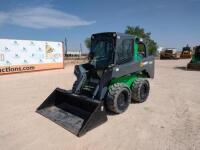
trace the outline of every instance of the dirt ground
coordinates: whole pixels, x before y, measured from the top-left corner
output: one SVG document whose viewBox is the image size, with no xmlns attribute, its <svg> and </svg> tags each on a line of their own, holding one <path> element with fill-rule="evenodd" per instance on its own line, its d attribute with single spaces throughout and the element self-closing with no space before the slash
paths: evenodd
<svg viewBox="0 0 200 150">
<path fill-rule="evenodd" d="M 100 150 L 104 149 L 115 150 L 121 149 L 132 150 L 200 150 L 200 71 L 187 71 L 183 69 L 190 60 L 156 60 L 155 79 L 150 80 L 151 88 L 150 95 L 147 101 L 141 104 L 131 104 L 126 112 L 120 115 L 109 115 L 106 123 L 96 128 L 80 138 L 78 138 L 66 130 L 56 124 L 36 113 L 35 110 L 56 87 L 60 87 L 66 89 L 70 89 L 75 78 L 73 75 L 73 65 L 67 65 L 64 70 L 58 70 L 28 73 L 24 73 L 0 76 L 0 150 L 48 150 L 82 150 Z"/>
</svg>

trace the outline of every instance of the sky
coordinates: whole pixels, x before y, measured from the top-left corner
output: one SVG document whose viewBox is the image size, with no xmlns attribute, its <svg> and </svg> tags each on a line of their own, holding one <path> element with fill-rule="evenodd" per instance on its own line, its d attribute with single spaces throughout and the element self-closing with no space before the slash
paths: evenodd
<svg viewBox="0 0 200 150">
<path fill-rule="evenodd" d="M 99 32 L 124 32 L 127 26 L 139 26 L 144 28 L 146 32 L 150 32 L 153 39 L 157 42 L 159 46 L 165 47 L 176 48 L 180 49 L 187 44 L 194 46 L 200 43 L 200 0 L 31 0 L 33 1 L 25 0 L 0 0 L 0 38 L 18 39 L 37 40 L 63 41 L 66 36 L 68 40 L 68 49 L 73 50 L 80 50 L 80 44 L 82 44 L 83 50 L 87 50 L 84 44 L 85 37 L 90 37 L 91 34 Z"/>
</svg>

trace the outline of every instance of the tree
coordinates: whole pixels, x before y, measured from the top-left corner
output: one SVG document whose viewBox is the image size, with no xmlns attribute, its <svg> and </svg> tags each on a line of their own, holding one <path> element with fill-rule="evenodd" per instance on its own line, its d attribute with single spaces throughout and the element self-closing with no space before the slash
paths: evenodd
<svg viewBox="0 0 200 150">
<path fill-rule="evenodd" d="M 89 50 L 91 46 L 91 39 L 90 38 L 86 38 L 85 41 L 85 45 Z"/>
<path fill-rule="evenodd" d="M 130 34 L 138 37 L 143 39 L 143 40 L 147 42 L 147 45 L 149 53 L 155 55 L 157 50 L 157 44 L 151 37 L 151 33 L 149 32 L 145 32 L 144 28 L 142 28 L 138 26 L 135 27 L 131 26 L 127 26 L 126 30 L 125 28 L 125 33 L 128 34 Z"/>
</svg>

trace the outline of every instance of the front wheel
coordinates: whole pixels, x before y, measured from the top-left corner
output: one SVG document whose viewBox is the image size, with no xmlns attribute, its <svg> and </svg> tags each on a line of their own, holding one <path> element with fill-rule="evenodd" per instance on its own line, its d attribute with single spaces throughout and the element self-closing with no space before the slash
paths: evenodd
<svg viewBox="0 0 200 150">
<path fill-rule="evenodd" d="M 119 114 L 124 112 L 128 107 L 131 101 L 131 94 L 130 90 L 125 84 L 121 83 L 115 83 L 117 84 L 113 84 L 110 88 L 107 96 L 106 104 L 108 109 L 113 112 Z"/>
</svg>

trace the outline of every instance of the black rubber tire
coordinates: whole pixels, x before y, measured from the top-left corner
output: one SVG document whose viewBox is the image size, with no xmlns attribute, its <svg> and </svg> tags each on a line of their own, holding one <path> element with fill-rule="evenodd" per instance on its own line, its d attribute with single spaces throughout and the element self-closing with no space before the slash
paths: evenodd
<svg viewBox="0 0 200 150">
<path fill-rule="evenodd" d="M 132 87 L 131 88 L 132 100 L 133 102 L 142 103 L 146 101 L 149 95 L 150 88 L 150 84 L 149 84 L 148 80 L 144 79 L 137 79 L 134 83 Z"/>
<path fill-rule="evenodd" d="M 119 114 L 124 112 L 128 107 L 131 102 L 131 89 L 130 91 L 129 87 L 122 83 L 115 83 L 117 84 L 113 84 L 110 88 L 107 96 L 106 103 L 107 109 L 112 112 Z"/>
</svg>

